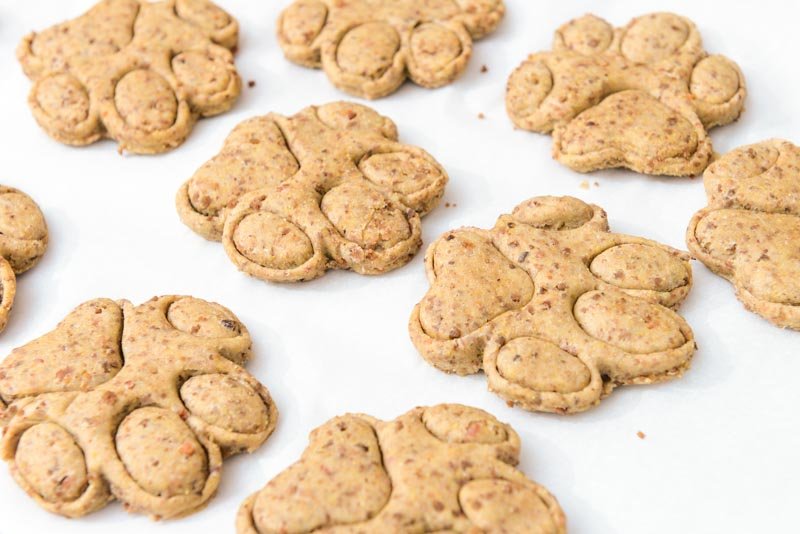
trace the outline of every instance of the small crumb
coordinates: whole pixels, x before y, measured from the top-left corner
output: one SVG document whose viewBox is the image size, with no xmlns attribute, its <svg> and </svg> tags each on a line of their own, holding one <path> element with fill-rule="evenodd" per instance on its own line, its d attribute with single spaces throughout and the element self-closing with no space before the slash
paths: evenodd
<svg viewBox="0 0 800 534">
<path fill-rule="evenodd" d="M 251 88 L 255 87 L 256 83 L 255 80 L 249 80 L 248 83 L 248 87 Z"/>
<path fill-rule="evenodd" d="M 638 438 L 643 440 L 646 438 L 646 434 L 644 432 L 640 431 L 638 431 L 636 435 L 637 435 Z"/>
<path fill-rule="evenodd" d="M 600 186 L 599 182 L 595 181 L 593 185 L 596 187 L 599 187 Z"/>
<path fill-rule="evenodd" d="M 486 73 L 488 72 L 488 68 L 485 64 L 481 66 L 480 72 L 482 73 Z"/>
<path fill-rule="evenodd" d="M 588 181 L 584 180 L 579 185 L 580 188 L 584 190 L 588 190 L 590 186 Z"/>
<path fill-rule="evenodd" d="M 484 119 L 485 117 L 484 112 L 483 114 L 482 112 L 478 114 L 478 118 L 480 119 Z"/>
<path fill-rule="evenodd" d="M 446 208 L 455 207 L 457 206 L 457 204 L 448 202 L 445 202 L 445 206 Z"/>
</svg>

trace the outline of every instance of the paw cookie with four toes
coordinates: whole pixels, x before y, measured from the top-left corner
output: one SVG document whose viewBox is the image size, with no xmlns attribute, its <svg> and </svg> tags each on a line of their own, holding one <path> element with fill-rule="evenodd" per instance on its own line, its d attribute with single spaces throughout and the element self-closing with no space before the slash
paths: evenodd
<svg viewBox="0 0 800 534">
<path fill-rule="evenodd" d="M 428 248 L 425 259 L 431 289 L 414 309 L 409 324 L 412 341 L 425 359 L 441 370 L 462 375 L 485 371 L 490 389 L 509 402 L 529 410 L 568 413 L 586 411 L 618 385 L 655 383 L 680 376 L 688 367 L 695 348 L 694 335 L 686 322 L 673 310 L 684 300 L 692 284 L 691 271 L 686 254 L 649 240 L 610 232 L 604 210 L 571 197 L 535 197 L 517 206 L 510 215 L 501 215 L 493 229 L 463 228 L 446 233 Z"/>
<path fill-rule="evenodd" d="M 573 169 L 582 172 L 614 167 L 624 167 L 646 174 L 692 176 L 701 173 L 709 163 L 713 153 L 707 129 L 735 121 L 742 111 L 746 93 L 743 75 L 735 63 L 722 55 L 708 55 L 704 50 L 698 29 L 688 18 L 668 13 L 656 13 L 635 18 L 624 27 L 616 29 L 602 19 L 590 14 L 568 22 L 556 31 L 551 51 L 532 54 L 509 76 L 505 106 L 516 127 L 542 133 L 553 133 L 553 157 Z"/>
<path fill-rule="evenodd" d="M 449 84 L 463 72 L 472 53 L 472 41 L 494 31 L 505 13 L 504 0 L 350 0 L 346 2 L 335 0 L 296 0 L 280 14 L 278 22 L 278 39 L 286 57 L 293 62 L 310 67 L 322 68 L 330 80 L 337 88 L 354 95 L 370 99 L 383 97 L 395 91 L 407 77 L 420 86 L 434 88 Z"/>
<path fill-rule="evenodd" d="M 737 295 L 747 309 L 760 315 L 778 326 L 800 330 L 800 147 L 787 141 L 774 139 L 734 149 L 710 165 L 704 174 L 704 183 L 709 205 L 695 214 L 687 229 L 687 245 L 692 254 L 713 271 L 729 280 L 735 287 Z"/>
<path fill-rule="evenodd" d="M 187 515 L 204 507 L 219 485 L 224 456 L 257 449 L 274 430 L 278 413 L 266 389 L 241 366 L 251 357 L 251 339 L 246 328 L 226 307 L 191 297 L 163 296 L 134 307 L 130 302 L 96 299 L 78 306 L 53 331 L 13 351 L 0 365 L 0 422 L 4 428 L 0 444 L 0 456 L 10 463 L 11 473 L 19 485 L 46 510 L 69 517 L 79 517 L 99 509 L 113 499 L 121 500 L 129 511 L 147 514 L 156 519 Z"/>
<path fill-rule="evenodd" d="M 88 145 L 106 136 L 119 142 L 119 149 L 142 154 L 163 152 L 176 147 L 186 140 L 196 119 L 228 111 L 239 95 L 241 82 L 234 65 L 232 52 L 238 41 L 238 23 L 209 0 L 102 0 L 82 16 L 25 37 L 18 48 L 17 55 L 25 73 L 34 82 L 29 97 L 29 104 L 39 125 L 54 139 L 70 145 Z"/>
<path fill-rule="evenodd" d="M 391 421 L 383 422 L 367 415 L 350 414 L 334 418 L 311 432 L 309 444 L 300 460 L 278 475 L 243 503 L 237 518 L 238 534 L 394 532 L 398 533 L 469 532 L 534 532 L 544 534 L 563 534 L 566 530 L 564 514 L 555 498 L 544 488 L 528 479 L 514 467 L 519 462 L 520 440 L 515 431 L 483 410 L 455 404 L 443 404 L 425 408 L 416 408 Z"/>
<path fill-rule="evenodd" d="M 243 121 L 230 133 L 220 153 L 201 167 L 180 189 L 175 202 L 183 223 L 207 239 L 222 240 L 226 253 L 241 270 L 260 279 L 274 281 L 302 281 L 319 277 L 330 268 L 351 269 L 362 274 L 379 274 L 406 264 L 421 247 L 421 217 L 433 209 L 442 197 L 448 174 L 425 150 L 397 142 L 396 124 L 367 107 L 345 102 L 307 107 L 289 118 L 275 113 Z"/>
</svg>

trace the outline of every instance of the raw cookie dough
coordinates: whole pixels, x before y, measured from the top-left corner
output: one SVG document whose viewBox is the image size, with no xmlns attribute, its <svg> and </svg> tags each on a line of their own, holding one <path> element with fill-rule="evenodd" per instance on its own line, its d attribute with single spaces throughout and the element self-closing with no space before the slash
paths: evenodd
<svg viewBox="0 0 800 534">
<path fill-rule="evenodd" d="M 6 327 L 8 317 L 14 302 L 16 291 L 16 275 L 21 274 L 36 265 L 44 253 L 48 242 L 48 232 L 44 217 L 36 203 L 26 194 L 16 189 L 0 185 L 0 332 Z"/>
<path fill-rule="evenodd" d="M 610 232 L 604 210 L 571 197 L 544 197 L 531 198 L 516 207 L 511 215 L 501 215 L 493 229 L 463 228 L 446 233 L 428 248 L 425 259 L 431 288 L 413 311 L 409 325 L 412 341 L 425 359 L 440 370 L 463 375 L 485 371 L 490 389 L 512 404 L 529 410 L 562 413 L 580 412 L 594 406 L 617 385 L 654 383 L 678 377 L 687 369 L 696 346 L 689 325 L 674 311 L 687 295 L 693 281 L 687 255 L 649 240 Z"/>
<path fill-rule="evenodd" d="M 180 189 L 175 203 L 183 223 L 207 239 L 222 240 L 228 256 L 243 271 L 260 279 L 274 281 L 305 281 L 321 276 L 328 268 L 351 269 L 362 274 L 380 274 L 407 264 L 421 246 L 421 217 L 436 206 L 443 194 L 448 174 L 425 150 L 397 142 L 396 124 L 367 107 L 342 101 L 318 106 L 311 106 L 288 118 L 275 113 L 243 121 L 230 133 L 220 153 L 201 167 Z"/>
<path fill-rule="evenodd" d="M 778 326 L 800 330 L 800 148 L 788 141 L 773 139 L 733 150 L 710 165 L 703 176 L 709 205 L 695 214 L 687 229 L 687 245 L 692 254 L 713 271 L 729 280 L 734 286 L 738 297 L 748 310 L 755 312 Z"/>
<path fill-rule="evenodd" d="M 259 447 L 274 429 L 278 413 L 266 389 L 241 366 L 251 357 L 251 340 L 247 329 L 229 310 L 217 304 L 190 297 L 163 296 L 134 307 L 129 301 L 91 300 L 77 307 L 51 332 L 13 351 L 0 365 L 0 418 L 5 427 L 0 442 L 0 456 L 9 462 L 12 475 L 21 487 L 46 510 L 69 517 L 80 517 L 101 508 L 114 498 L 123 502 L 128 511 L 147 514 L 156 519 L 183 516 L 202 509 L 218 489 L 223 457 Z"/>
<path fill-rule="evenodd" d="M 18 47 L 17 55 L 25 73 L 34 83 L 29 96 L 29 104 L 38 123 L 54 139 L 70 145 L 87 145 L 105 137 L 118 141 L 120 151 L 147 154 L 167 151 L 180 145 L 189 134 L 196 119 L 228 111 L 239 95 L 241 82 L 234 65 L 231 50 L 236 48 L 239 24 L 225 12 L 208 0 L 168 0 L 157 2 L 145 0 L 103 0 L 78 18 L 26 36 Z"/>
<path fill-rule="evenodd" d="M 556 499 L 544 488 L 528 479 L 514 467 L 519 461 L 520 441 L 516 431 L 483 410 L 455 404 L 442 404 L 426 408 L 416 408 L 392 421 L 384 422 L 367 415 L 350 414 L 332 419 L 312 432 L 309 445 L 300 460 L 278 475 L 243 503 L 237 518 L 237 534 L 320 533 L 394 533 L 398 534 L 476 532 L 535 534 L 562 534 L 566 532 L 565 516 Z"/>
<path fill-rule="evenodd" d="M 345 2 L 335 0 L 296 0 L 282 12 L 277 25 L 278 40 L 287 59 L 307 67 L 322 68 L 332 83 L 341 90 L 360 97 L 374 99 L 392 94 L 408 77 L 421 87 L 434 88 L 449 84 L 464 71 L 472 52 L 472 41 L 493 32 L 505 13 L 504 0 L 352 0 Z"/>
<path fill-rule="evenodd" d="M 615 29 L 602 19 L 590 14 L 571 21 L 556 30 L 552 52 L 533 53 L 509 76 L 506 100 L 508 114 L 517 127 L 543 133 L 553 132 L 553 157 L 576 171 L 585 172 L 612 167 L 625 167 L 645 174 L 691 176 L 702 173 L 712 157 L 712 146 L 707 129 L 735 121 L 742 111 L 746 93 L 743 75 L 735 63 L 721 55 L 709 55 L 705 52 L 696 26 L 687 18 L 668 13 L 656 13 L 635 18 L 624 27 Z"/>
</svg>

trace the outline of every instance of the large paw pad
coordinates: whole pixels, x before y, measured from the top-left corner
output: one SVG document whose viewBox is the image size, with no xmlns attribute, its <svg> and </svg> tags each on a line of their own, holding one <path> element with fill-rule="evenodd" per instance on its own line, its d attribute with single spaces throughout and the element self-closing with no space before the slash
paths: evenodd
<svg viewBox="0 0 800 534">
<path fill-rule="evenodd" d="M 641 173 L 684 176 L 699 174 L 708 164 L 713 153 L 707 129 L 734 121 L 741 114 L 746 93 L 743 76 L 736 64 L 721 55 L 709 56 L 703 49 L 698 30 L 689 19 L 668 13 L 656 13 L 635 18 L 625 27 L 615 29 L 599 17 L 588 15 L 568 22 L 556 31 L 552 52 L 533 53 L 511 75 L 508 81 L 506 100 L 508 114 L 517 127 L 543 133 L 553 132 L 555 158 L 577 171 L 585 172 L 612 167 L 626 167 Z"/>
<path fill-rule="evenodd" d="M 129 510 L 160 518 L 181 516 L 201 509 L 217 490 L 224 455 L 257 448 L 272 433 L 278 413 L 266 389 L 240 366 L 250 357 L 251 340 L 246 329 L 230 311 L 220 305 L 189 297 L 159 297 L 134 308 L 128 301 L 94 300 L 80 305 L 51 332 L 15 350 L 0 365 L 0 408 L 4 408 L 5 429 L 0 440 L 0 455 L 10 463 L 12 474 L 22 488 L 44 508 L 72 518 L 100 509 L 113 498 L 121 500 Z"/>
<path fill-rule="evenodd" d="M 694 350 L 693 334 L 683 319 L 673 311 L 683 300 L 691 287 L 691 272 L 687 257 L 656 242 L 609 232 L 605 214 L 600 208 L 570 197 L 536 197 L 517 206 L 511 215 L 502 215 L 492 230 L 466 228 L 448 232 L 431 245 L 426 254 L 426 266 L 431 288 L 414 310 L 409 325 L 412 340 L 425 359 L 444 371 L 465 374 L 485 371 L 491 389 L 510 402 L 531 410 L 569 413 L 589 409 L 618 384 L 651 383 L 680 375 L 688 366 Z"/>
<path fill-rule="evenodd" d="M 309 445 L 298 462 L 289 467 L 243 503 L 237 519 L 238 534 L 306 533 L 339 528 L 362 532 L 405 532 L 409 530 L 431 532 L 539 532 L 543 534 L 563 534 L 566 528 L 564 514 L 554 497 L 513 467 L 519 460 L 519 438 L 512 428 L 479 409 L 458 405 L 439 405 L 427 408 L 416 408 L 392 421 L 384 422 L 365 415 L 347 415 L 333 419 L 311 432 Z"/>
</svg>

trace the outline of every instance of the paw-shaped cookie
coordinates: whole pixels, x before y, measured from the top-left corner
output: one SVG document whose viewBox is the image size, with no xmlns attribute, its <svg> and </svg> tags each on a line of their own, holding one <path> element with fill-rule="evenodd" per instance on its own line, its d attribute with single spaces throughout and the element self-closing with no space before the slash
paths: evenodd
<svg viewBox="0 0 800 534">
<path fill-rule="evenodd" d="M 687 245 L 692 254 L 713 271 L 729 280 L 735 287 L 737 295 L 747 309 L 760 315 L 778 326 L 800 330 L 800 147 L 787 141 L 774 139 L 733 150 L 710 165 L 703 175 L 709 205 L 694 215 L 687 230 Z"/>
<path fill-rule="evenodd" d="M 300 460 L 281 473 L 243 503 L 237 519 L 238 534 L 262 534 L 326 532 L 348 533 L 365 532 L 397 533 L 492 532 L 558 534 L 566 532 L 564 514 L 554 497 L 513 467 L 519 461 L 520 439 L 513 429 L 483 410 L 455 404 L 444 404 L 426 408 L 416 408 L 392 421 L 385 422 L 366 415 L 347 415 L 335 418 L 311 432 L 309 445 Z"/>
<path fill-rule="evenodd" d="M 609 232 L 605 211 L 571 197 L 535 197 L 517 206 L 511 215 L 501 215 L 493 229 L 464 228 L 446 233 L 430 246 L 426 254 L 426 268 L 431 288 L 412 313 L 409 325 L 412 341 L 426 360 L 446 373 L 471 374 L 483 369 L 491 389 L 509 402 L 529 410 L 568 413 L 589 409 L 617 385 L 654 383 L 680 376 L 688 367 L 695 348 L 693 333 L 684 320 L 672 310 L 684 300 L 691 286 L 691 272 L 687 256 L 650 240 Z"/>
<path fill-rule="evenodd" d="M 742 111 L 746 92 L 743 75 L 735 63 L 721 55 L 709 55 L 704 51 L 698 29 L 689 19 L 669 13 L 656 13 L 635 18 L 624 27 L 616 29 L 592 14 L 568 22 L 556 31 L 552 51 L 532 54 L 509 77 L 506 98 L 507 111 L 515 125 L 523 129 L 554 134 L 553 157 L 573 169 L 584 172 L 613 167 L 625 167 L 641 173 L 678 176 L 697 175 L 705 169 L 713 153 L 707 129 L 736 120 Z"/>
<path fill-rule="evenodd" d="M 0 365 L 0 408 L 6 407 L 0 450 L 18 484 L 45 509 L 71 518 L 84 515 L 103 507 L 114 498 L 123 502 L 128 510 L 160 519 L 181 516 L 200 510 L 215 493 L 220 481 L 223 456 L 260 447 L 274 429 L 278 413 L 266 389 L 241 366 L 251 357 L 251 339 L 245 326 L 225 307 L 191 297 L 164 296 L 134 307 L 130 302 L 99 299 L 87 302 L 74 309 L 53 331 L 13 351 Z"/>
<path fill-rule="evenodd" d="M 176 206 L 183 222 L 206 239 L 222 240 L 228 256 L 244 273 L 269 281 L 301 281 L 316 278 L 330 268 L 350 269 L 363 274 L 378 274 L 400 267 L 409 261 L 421 246 L 421 217 L 434 208 L 442 197 L 448 174 L 425 150 L 397 142 L 396 124 L 367 107 L 347 102 L 339 102 L 309 107 L 290 117 L 273 113 L 244 121 L 232 131 L 219 154 L 203 165 L 177 193 Z"/>
<path fill-rule="evenodd" d="M 296 0 L 280 14 L 277 26 L 278 40 L 287 58 L 301 65 L 323 69 L 331 82 L 339 89 L 354 95 L 371 99 L 383 97 L 395 91 L 407 77 L 422 87 L 434 88 L 449 84 L 463 72 L 472 52 L 472 41 L 494 31 L 505 13 L 504 0 L 353 0 L 346 2 L 335 0 Z"/>
<path fill-rule="evenodd" d="M 209 0 L 102 0 L 81 17 L 26 36 L 18 47 L 17 55 L 25 73 L 34 83 L 29 96 L 29 104 L 38 123 L 54 139 L 70 145 L 88 145 L 106 136 L 119 142 L 119 149 L 142 154 L 163 152 L 181 144 L 189 134 L 196 119 L 228 111 L 239 95 L 241 83 L 231 53 L 238 42 L 238 23 Z"/>
<path fill-rule="evenodd" d="M 16 189 L 0 185 L 0 332 L 5 328 L 16 294 L 16 275 L 25 272 L 36 264 L 44 253 L 48 242 L 48 232 L 44 218 L 38 206 L 28 195 Z"/>
</svg>

